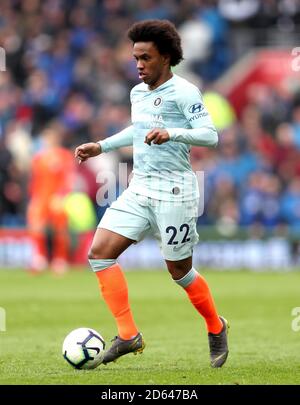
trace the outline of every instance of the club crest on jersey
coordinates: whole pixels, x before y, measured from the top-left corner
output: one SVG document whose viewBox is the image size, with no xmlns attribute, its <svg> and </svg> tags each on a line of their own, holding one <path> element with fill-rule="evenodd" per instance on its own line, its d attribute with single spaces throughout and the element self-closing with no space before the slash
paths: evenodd
<svg viewBox="0 0 300 405">
<path fill-rule="evenodd" d="M 200 113 L 204 107 L 201 103 L 197 103 L 192 105 L 191 105 L 188 110 L 189 112 L 193 114 L 198 113 Z"/>
<path fill-rule="evenodd" d="M 159 107 L 162 103 L 162 98 L 161 97 L 157 97 L 154 101 L 153 103 L 155 107 Z"/>
</svg>

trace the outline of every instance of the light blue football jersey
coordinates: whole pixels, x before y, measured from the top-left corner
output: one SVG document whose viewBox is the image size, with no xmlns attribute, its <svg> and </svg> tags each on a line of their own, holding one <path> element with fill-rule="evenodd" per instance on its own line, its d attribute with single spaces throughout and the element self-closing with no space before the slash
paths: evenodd
<svg viewBox="0 0 300 405">
<path fill-rule="evenodd" d="M 210 117 L 203 103 L 202 96 L 198 88 L 188 81 L 174 74 L 169 80 L 153 90 L 149 90 L 148 85 L 144 83 L 140 83 L 133 88 L 130 95 L 132 107 L 131 111 L 132 125 L 118 134 L 101 142 L 103 152 L 127 145 L 133 144 L 133 177 L 129 185 L 131 191 L 141 195 L 164 201 L 187 201 L 199 198 L 199 191 L 197 178 L 191 167 L 190 160 L 190 145 L 207 146 L 216 146 L 218 139 L 217 133 Z M 152 128 L 165 128 L 170 136 L 170 140 L 160 145 L 153 144 L 149 145 L 144 142 L 147 135 Z"/>
<path fill-rule="evenodd" d="M 139 84 L 132 89 L 131 94 L 132 111 L 131 116 L 134 129 L 133 142 L 134 175 L 129 187 L 134 192 L 160 200 L 177 200 L 186 201 L 199 197 L 198 183 L 190 163 L 190 144 L 175 141 L 172 137 L 183 133 L 182 129 L 188 129 L 206 127 L 208 132 L 214 128 L 209 115 L 203 104 L 202 96 L 198 88 L 186 80 L 174 74 L 173 77 L 154 90 L 149 90 L 147 84 L 143 83 Z M 144 142 L 147 133 L 154 128 L 166 128 L 170 134 L 171 140 L 161 145 L 151 144 L 150 146 Z"/>
</svg>

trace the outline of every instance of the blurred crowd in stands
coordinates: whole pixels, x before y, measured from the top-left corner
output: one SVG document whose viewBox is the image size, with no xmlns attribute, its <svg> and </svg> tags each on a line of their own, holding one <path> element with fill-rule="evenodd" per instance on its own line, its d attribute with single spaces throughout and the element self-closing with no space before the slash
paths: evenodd
<svg viewBox="0 0 300 405">
<path fill-rule="evenodd" d="M 300 23 L 300 4 L 298 0 L 168 0 L 164 1 L 152 0 L 0 0 L 0 45 L 6 52 L 6 71 L 0 71 L 0 225 L 7 227 L 27 226 L 27 206 L 31 198 L 32 164 L 34 157 L 45 149 L 44 134 L 49 128 L 59 134 L 62 147 L 71 151 L 82 142 L 97 141 L 113 134 L 130 124 L 129 90 L 138 82 L 135 62 L 131 56 L 131 44 L 125 39 L 125 31 L 136 21 L 151 18 L 169 19 L 174 22 L 182 36 L 187 64 L 183 73 L 195 80 L 204 92 L 244 53 L 253 47 L 264 45 L 269 27 L 279 34 L 277 38 L 287 38 L 296 31 Z M 239 225 L 257 231 L 261 229 L 279 232 L 287 228 L 296 235 L 300 233 L 300 95 L 296 91 L 289 94 L 281 94 L 274 89 L 262 86 L 253 90 L 251 100 L 238 119 L 232 118 L 230 125 L 220 131 L 220 141 L 218 149 L 192 148 L 191 156 L 194 170 L 204 170 L 206 182 L 204 214 L 198 222 L 205 225 L 216 225 L 221 232 L 231 234 Z M 131 149 L 127 148 L 100 157 L 82 165 L 75 164 L 69 186 L 56 192 L 63 197 L 70 192 L 82 192 L 92 202 L 96 220 L 103 214 L 103 208 L 98 203 L 103 171 L 118 172 L 118 162 L 125 162 L 131 165 Z M 95 221 L 85 217 L 82 221 L 95 227 Z M 60 169 L 59 177 L 72 166 L 68 164 Z M 47 183 L 46 179 L 36 188 L 35 193 Z"/>
</svg>

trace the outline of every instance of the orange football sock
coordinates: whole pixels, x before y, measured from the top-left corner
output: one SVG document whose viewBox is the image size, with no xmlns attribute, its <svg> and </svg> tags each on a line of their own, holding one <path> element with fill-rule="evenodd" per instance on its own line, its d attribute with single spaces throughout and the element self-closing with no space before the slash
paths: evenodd
<svg viewBox="0 0 300 405">
<path fill-rule="evenodd" d="M 58 230 L 54 233 L 53 242 L 53 259 L 57 258 L 62 259 L 66 261 L 68 261 L 69 242 L 69 238 L 68 233 L 64 230 Z"/>
<path fill-rule="evenodd" d="M 188 286 L 184 287 L 185 291 L 186 291 L 191 302 L 196 309 L 205 319 L 206 324 L 208 332 L 216 334 L 222 330 L 223 325 L 219 317 L 208 285 L 205 279 L 198 273 L 197 273 L 194 279 Z"/>
<path fill-rule="evenodd" d="M 133 318 L 129 304 L 127 283 L 121 268 L 118 264 L 114 264 L 114 265 L 103 270 L 96 272 L 101 292 L 106 303 L 113 315 L 116 321 L 119 335 L 122 339 L 128 340 L 137 335 L 138 331 Z"/>
<path fill-rule="evenodd" d="M 38 255 L 46 258 L 48 255 L 46 244 L 46 237 L 44 231 L 40 231 L 34 232 L 36 231 L 30 231 L 30 235 L 35 248 L 35 253 Z"/>
</svg>

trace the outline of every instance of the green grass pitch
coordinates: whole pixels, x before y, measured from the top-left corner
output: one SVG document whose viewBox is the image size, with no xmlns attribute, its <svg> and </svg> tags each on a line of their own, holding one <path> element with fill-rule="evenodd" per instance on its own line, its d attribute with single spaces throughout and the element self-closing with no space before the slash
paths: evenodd
<svg viewBox="0 0 300 405">
<path fill-rule="evenodd" d="M 228 362 L 222 369 L 211 369 L 209 365 L 207 335 L 203 321 L 188 301 L 184 291 L 172 281 L 166 271 L 126 272 L 132 307 L 136 321 L 145 338 L 146 348 L 143 354 L 135 356 L 131 354 L 120 358 L 118 362 L 107 366 L 101 365 L 95 370 L 80 371 L 72 369 L 62 357 L 61 350 L 63 339 L 71 330 L 83 326 L 94 328 L 102 334 L 108 344 L 116 332 L 114 321 L 99 294 L 96 277 L 88 270 L 71 272 L 59 278 L 49 273 L 36 277 L 30 276 L 24 272 L 2 270 L 0 274 L 0 306 L 6 310 L 6 331 L 0 332 L 0 384 L 94 384 L 105 385 L 122 384 L 126 385 L 187 384 L 300 384 L 300 354 L 299 345 L 300 333 L 292 330 L 292 309 L 300 306 L 300 274 L 296 272 L 290 273 L 218 272 L 207 271 L 203 272 L 210 285 L 220 312 L 229 320 L 231 325 L 229 337 L 230 350 Z"/>
</svg>

